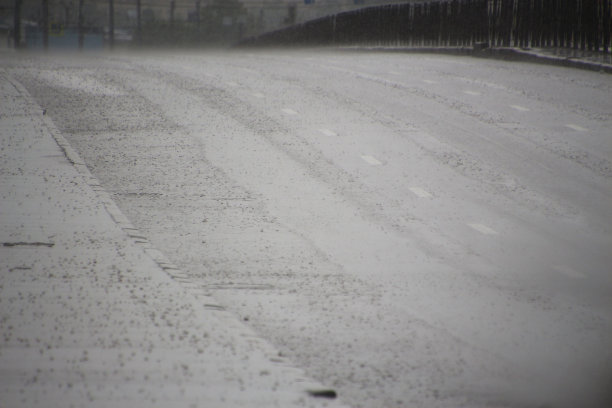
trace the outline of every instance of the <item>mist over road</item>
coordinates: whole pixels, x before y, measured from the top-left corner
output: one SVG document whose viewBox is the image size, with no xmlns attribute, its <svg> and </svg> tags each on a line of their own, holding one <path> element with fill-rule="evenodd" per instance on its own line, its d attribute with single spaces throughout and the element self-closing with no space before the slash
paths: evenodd
<svg viewBox="0 0 612 408">
<path fill-rule="evenodd" d="M 196 284 L 237 315 L 314 378 L 334 387 L 341 400 L 354 407 L 610 407 L 612 378 L 612 75 L 557 67 L 447 56 L 319 51 L 268 51 L 248 53 L 187 53 L 18 56 L 1 64 L 31 92 L 134 225 Z"/>
</svg>

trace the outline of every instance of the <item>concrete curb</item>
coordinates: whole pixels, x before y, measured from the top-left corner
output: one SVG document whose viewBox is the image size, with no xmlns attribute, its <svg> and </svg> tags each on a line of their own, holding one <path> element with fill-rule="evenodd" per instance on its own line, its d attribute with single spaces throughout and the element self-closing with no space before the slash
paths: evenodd
<svg viewBox="0 0 612 408">
<path fill-rule="evenodd" d="M 339 47 L 340 50 L 350 51 L 379 52 L 392 52 L 418 54 L 439 54 L 469 56 L 479 58 L 487 58 L 512 61 L 516 61 L 561 66 L 580 69 L 607 73 L 612 74 L 612 64 L 600 63 L 576 57 L 568 57 L 549 55 L 541 51 L 536 50 L 509 48 L 490 48 L 476 49 L 472 47 Z"/>
<path fill-rule="evenodd" d="M 509 48 L 492 48 L 479 51 L 474 49 L 471 56 L 478 57 L 487 57 L 499 59 L 528 62 L 561 66 L 581 69 L 608 73 L 612 73 L 612 65 L 573 57 L 565 57 L 546 54 L 537 50 L 528 50 Z"/>
<path fill-rule="evenodd" d="M 183 282 L 187 279 L 187 275 L 169 261 L 162 252 L 152 247 L 146 237 L 135 227 L 131 223 L 128 219 L 121 211 L 106 190 L 102 187 L 100 182 L 92 175 L 84 161 L 63 136 L 49 117 L 43 114 L 42 119 L 47 129 L 54 139 L 68 160 L 82 177 L 85 182 L 95 193 L 107 212 L 115 223 L 132 239 L 135 244 L 142 246 L 144 250 L 155 262 L 162 269 L 175 280 Z M 19 83 L 9 78 L 9 80 L 19 91 L 23 95 L 29 95 L 28 91 Z"/>
<path fill-rule="evenodd" d="M 28 222 L 54 235 L 53 243 L 43 250 L 23 248 L 20 243 L 1 247 L 5 256 L 1 257 L 0 302 L 0 328 L 4 335 L 0 342 L 0 406 L 27 407 L 83 406 L 128 407 L 140 406 L 291 407 L 343 407 L 333 391 L 308 378 L 303 371 L 281 356 L 275 348 L 220 305 L 158 250 L 131 224 L 44 111 L 36 104 L 23 86 L 0 70 L 0 79 L 14 87 L 13 95 L 0 102 L 19 99 L 23 112 L 8 106 L 0 120 L 15 117 L 27 125 L 8 128 L 2 156 L 11 158 L 3 163 L 24 163 L 31 173 L 32 184 L 19 186 L 9 175 L 0 177 L 7 187 L 2 196 L 5 217 L 0 225 L 28 214 Z M 75 215 L 72 211 L 81 209 L 80 216 L 86 213 L 87 227 L 76 221 L 68 221 L 64 228 L 61 224 Z M 99 233 L 102 249 L 79 237 Z M 33 193 L 44 174 L 50 178 L 42 195 Z M 54 212 L 39 213 L 50 206 L 63 211 L 63 219 L 49 219 Z M 21 205 L 14 197 L 24 195 L 31 203 L 26 212 L 19 211 Z M 38 140 L 35 152 L 25 142 L 33 138 Z M 109 268 L 123 274 L 119 280 L 108 274 Z M 150 291 L 142 295 L 135 295 L 138 288 Z M 116 340 L 114 332 L 123 333 L 121 341 Z M 46 163 L 54 163 L 54 170 L 47 170 Z M 55 179 L 64 179 L 58 189 Z M 69 265 L 96 265 L 86 268 Z M 205 337 L 196 340 L 204 331 Z"/>
</svg>

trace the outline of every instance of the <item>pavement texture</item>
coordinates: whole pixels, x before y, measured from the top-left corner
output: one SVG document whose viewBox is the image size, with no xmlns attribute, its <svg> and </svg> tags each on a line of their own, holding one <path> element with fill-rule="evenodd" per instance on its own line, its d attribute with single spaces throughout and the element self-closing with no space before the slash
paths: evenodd
<svg viewBox="0 0 612 408">
<path fill-rule="evenodd" d="M 333 390 L 309 378 L 269 344 L 223 307 L 153 246 L 124 216 L 55 126 L 19 83 L 0 69 L 0 407 L 140 407 L 298 407 L 341 406 L 342 395 L 335 399 Z M 564 56 L 531 50 L 485 51 L 471 50 L 469 55 L 515 58 L 612 72 L 612 64 L 583 56 Z"/>
<path fill-rule="evenodd" d="M 0 407 L 225 407 L 341 407 L 334 392 L 311 380 L 212 298 L 192 284 L 180 270 L 168 262 L 127 220 L 53 124 L 20 84 L 0 69 Z"/>
</svg>

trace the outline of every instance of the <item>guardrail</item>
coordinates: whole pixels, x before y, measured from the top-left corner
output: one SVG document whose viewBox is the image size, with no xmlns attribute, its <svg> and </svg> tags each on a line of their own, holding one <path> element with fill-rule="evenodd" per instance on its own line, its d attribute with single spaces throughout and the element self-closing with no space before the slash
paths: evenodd
<svg viewBox="0 0 612 408">
<path fill-rule="evenodd" d="M 612 0 L 442 0 L 433 2 L 398 4 L 371 7 L 329 16 L 242 40 L 239 46 L 338 45 L 433 47 L 457 46 L 470 47 L 488 46 L 505 47 L 546 47 L 571 48 L 609 53 L 611 48 L 612 14 Z"/>
</svg>

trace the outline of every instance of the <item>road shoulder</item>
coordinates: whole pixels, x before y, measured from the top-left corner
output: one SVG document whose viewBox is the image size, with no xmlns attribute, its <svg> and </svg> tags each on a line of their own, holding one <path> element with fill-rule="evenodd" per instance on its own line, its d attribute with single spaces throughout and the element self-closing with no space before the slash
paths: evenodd
<svg viewBox="0 0 612 408">
<path fill-rule="evenodd" d="M 307 390 L 326 390 L 288 362 L 269 344 L 193 284 L 131 225 L 53 124 L 20 84 L 0 70 L 0 129 L 2 133 L 0 163 L 0 323 L 0 405 L 13 407 L 96 406 L 189 406 L 246 407 L 340 406 L 340 401 L 310 396 Z"/>
</svg>

